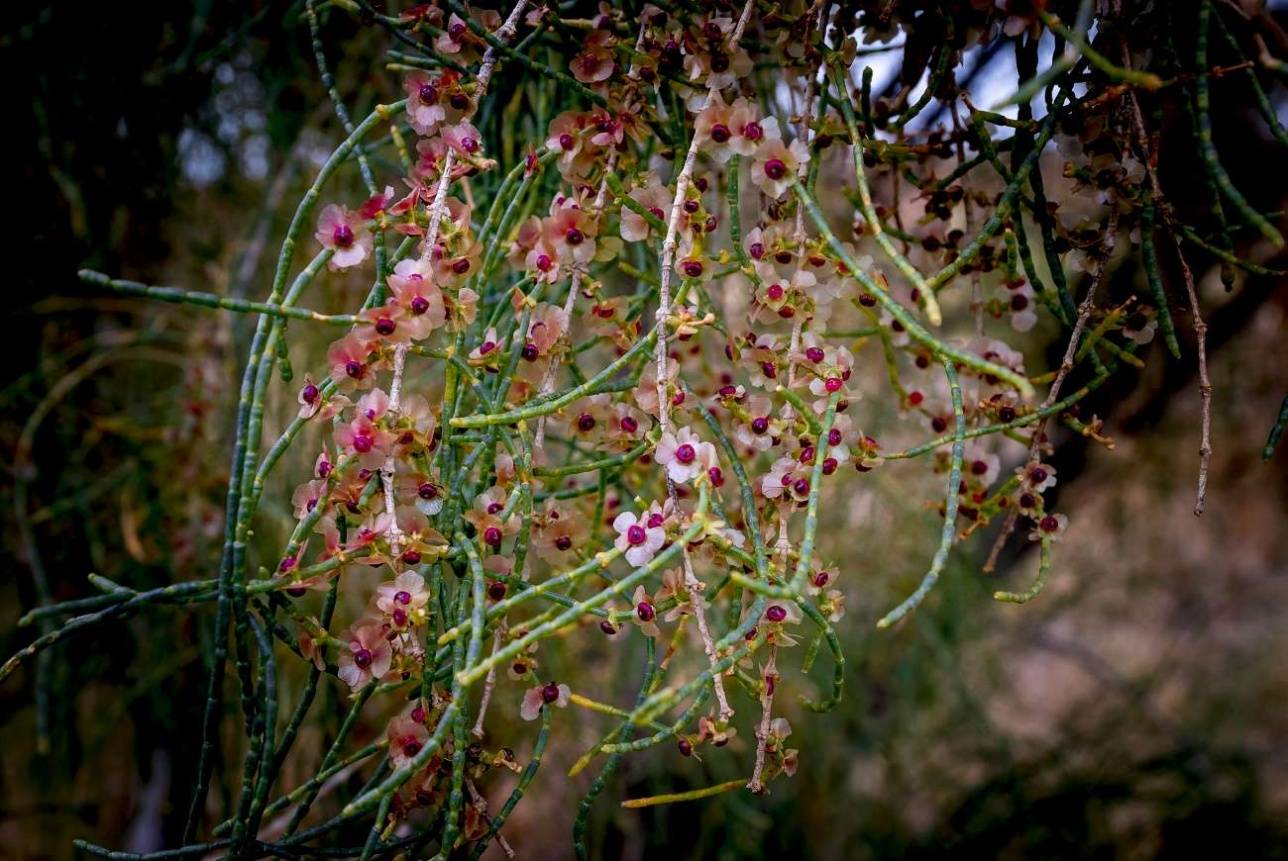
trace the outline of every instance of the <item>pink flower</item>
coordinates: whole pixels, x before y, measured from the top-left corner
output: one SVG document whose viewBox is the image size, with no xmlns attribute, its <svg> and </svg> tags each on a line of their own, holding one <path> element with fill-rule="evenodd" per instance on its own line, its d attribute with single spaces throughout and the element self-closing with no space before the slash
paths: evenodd
<svg viewBox="0 0 1288 861">
<path fill-rule="evenodd" d="M 376 620 L 365 618 L 358 621 L 350 630 L 348 638 L 348 650 L 340 653 L 338 676 L 355 691 L 373 679 L 380 679 L 390 671 L 392 660 L 392 648 L 385 636 L 382 624 Z"/>
<path fill-rule="evenodd" d="M 661 632 L 655 621 L 657 613 L 656 606 L 657 601 L 650 597 L 642 585 L 637 587 L 631 599 L 633 611 L 632 621 L 646 636 L 654 638 L 660 637 Z"/>
<path fill-rule="evenodd" d="M 429 335 L 433 330 L 444 325 L 446 318 L 445 304 L 441 290 L 429 278 L 418 260 L 408 259 L 399 262 L 387 280 L 393 296 L 392 302 L 402 309 L 402 315 L 397 324 L 405 331 L 406 338 L 412 341 L 418 341 Z"/>
<path fill-rule="evenodd" d="M 404 81 L 404 90 L 407 95 L 406 112 L 413 128 L 419 135 L 426 136 L 431 135 L 446 118 L 446 112 L 443 105 L 444 94 L 439 82 L 432 80 L 426 72 L 417 71 L 409 74 Z"/>
<path fill-rule="evenodd" d="M 666 534 L 662 525 L 663 519 L 660 513 L 650 514 L 646 512 L 642 518 L 631 512 L 623 512 L 614 519 L 612 524 L 618 535 L 614 542 L 615 547 L 624 554 L 627 562 L 633 566 L 640 567 L 650 562 L 666 542 Z"/>
<path fill-rule="evenodd" d="M 333 270 L 348 268 L 362 263 L 373 250 L 374 239 L 360 216 L 337 204 L 330 204 L 321 210 L 315 237 L 323 246 L 334 250 L 328 266 Z"/>
<path fill-rule="evenodd" d="M 715 445 L 702 441 L 690 428 L 684 427 L 674 433 L 668 432 L 663 434 L 654 451 L 654 458 L 659 465 L 665 467 L 668 477 L 676 483 L 684 483 L 704 474 L 719 464 Z"/>
<path fill-rule="evenodd" d="M 523 698 L 520 713 L 521 718 L 526 721 L 534 720 L 540 715 L 542 708 L 546 705 L 554 705 L 563 709 L 569 704 L 570 690 L 566 684 L 557 684 L 552 682 L 542 686 L 538 686 L 528 689 Z"/>
<path fill-rule="evenodd" d="M 795 139 L 789 147 L 780 140 L 766 140 L 756 150 L 754 162 L 751 169 L 751 179 L 768 197 L 780 198 L 801 172 L 810 157 L 807 149 L 801 141 Z"/>
<path fill-rule="evenodd" d="M 423 577 L 417 573 L 408 571 L 400 574 L 391 582 L 382 583 L 377 589 L 375 604 L 380 610 L 391 618 L 395 628 L 400 629 L 423 622 L 425 614 L 424 609 L 430 597 Z"/>
<path fill-rule="evenodd" d="M 339 389 L 349 391 L 357 387 L 368 387 L 373 380 L 372 367 L 367 363 L 372 351 L 370 344 L 361 338 L 355 333 L 351 332 L 330 345 L 327 354 L 327 360 L 330 367 L 329 376 Z"/>
<path fill-rule="evenodd" d="M 392 719 L 387 728 L 388 749 L 391 763 L 395 768 L 399 768 L 418 755 L 430 738 L 430 734 L 424 723 L 424 708 L 418 704 Z M 419 711 L 421 718 L 419 722 L 414 718 Z"/>
<path fill-rule="evenodd" d="M 665 223 L 669 217 L 669 211 L 673 201 L 671 192 L 650 176 L 647 184 L 630 192 L 629 197 L 644 207 L 654 216 Z M 648 239 L 651 229 L 649 222 L 641 215 L 628 207 L 622 206 L 619 232 L 623 240 L 630 242 L 642 241 Z M 682 218 L 682 222 L 687 222 L 687 218 Z"/>
</svg>

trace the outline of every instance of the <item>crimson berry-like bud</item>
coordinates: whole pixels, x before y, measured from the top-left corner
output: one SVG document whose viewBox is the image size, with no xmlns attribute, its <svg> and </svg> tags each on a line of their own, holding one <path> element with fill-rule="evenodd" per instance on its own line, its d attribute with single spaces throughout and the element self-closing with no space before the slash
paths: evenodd
<svg viewBox="0 0 1288 861">
<path fill-rule="evenodd" d="M 495 601 L 499 601 L 506 596 L 507 587 L 505 583 L 498 581 L 494 581 L 488 585 L 487 593 L 490 600 Z"/>
<path fill-rule="evenodd" d="M 676 448 L 675 453 L 676 460 L 683 464 L 688 464 L 693 462 L 696 456 L 696 452 L 693 446 L 687 443 L 683 443 Z"/>
<path fill-rule="evenodd" d="M 688 739 L 681 739 L 678 743 L 678 749 L 681 754 L 686 757 L 692 756 L 693 752 L 693 745 Z"/>
<path fill-rule="evenodd" d="M 787 611 L 781 606 L 776 604 L 770 606 L 765 613 L 766 618 L 771 622 L 778 623 L 786 619 L 787 615 Z"/>
<path fill-rule="evenodd" d="M 421 561 L 422 558 L 420 553 L 413 549 L 408 549 L 402 554 L 401 558 L 404 563 L 408 565 L 418 565 Z"/>
<path fill-rule="evenodd" d="M 418 295 L 411 300 L 410 307 L 411 312 L 416 316 L 423 315 L 429 308 L 429 301 L 424 297 Z"/>
<path fill-rule="evenodd" d="M 577 423 L 578 429 L 583 432 L 588 432 L 596 426 L 596 420 L 594 416 L 589 413 L 582 413 L 579 417 Z"/>
<path fill-rule="evenodd" d="M 374 327 L 376 332 L 383 336 L 389 336 L 395 331 L 396 327 L 395 321 L 388 317 L 380 317 L 375 323 Z"/>
<path fill-rule="evenodd" d="M 540 354 L 535 343 L 529 342 L 524 345 L 521 355 L 524 360 L 531 362 L 536 360 Z"/>
<path fill-rule="evenodd" d="M 559 698 L 560 693 L 558 684 L 554 682 L 550 682 L 543 687 L 541 691 L 541 696 L 544 703 L 549 704 L 555 703 Z"/>
<path fill-rule="evenodd" d="M 353 448 L 360 453 L 368 453 L 372 448 L 374 443 L 371 437 L 365 434 L 356 434 L 353 439 Z"/>
<path fill-rule="evenodd" d="M 488 527 L 484 532 L 484 539 L 486 543 L 494 547 L 499 546 L 502 540 L 502 533 L 500 529 L 496 527 Z"/>
<path fill-rule="evenodd" d="M 563 535 L 556 538 L 554 544 L 557 549 L 562 552 L 568 551 L 571 547 L 573 542 L 569 536 Z"/>
<path fill-rule="evenodd" d="M 843 381 L 837 377 L 830 377 L 825 380 L 825 388 L 830 394 L 838 391 L 843 387 Z"/>
<path fill-rule="evenodd" d="M 636 614 L 639 619 L 646 623 L 652 621 L 655 617 L 655 608 L 649 601 L 640 601 L 636 607 Z"/>
<path fill-rule="evenodd" d="M 638 429 L 638 421 L 633 417 L 628 415 L 621 418 L 619 425 L 622 430 L 627 433 L 635 433 Z"/>
<path fill-rule="evenodd" d="M 354 241 L 354 234 L 351 228 L 346 224 L 339 224 L 334 229 L 332 238 L 334 243 L 338 248 L 345 249 L 351 247 Z"/>
<path fill-rule="evenodd" d="M 824 350 L 816 345 L 807 349 L 805 353 L 806 357 L 812 362 L 816 363 L 824 361 L 825 355 Z"/>
<path fill-rule="evenodd" d="M 763 435 L 769 430 L 769 419 L 766 417 L 756 417 L 751 423 L 751 430 L 758 435 Z"/>
<path fill-rule="evenodd" d="M 763 168 L 765 175 L 772 180 L 776 181 L 781 179 L 787 174 L 787 165 L 780 159 L 770 159 L 765 164 Z"/>
<path fill-rule="evenodd" d="M 319 390 L 317 386 L 312 383 L 308 383 L 301 389 L 301 397 L 304 402 L 308 404 L 314 404 L 319 396 Z"/>
<path fill-rule="evenodd" d="M 585 237 L 583 232 L 579 228 L 573 227 L 569 227 L 565 234 L 565 240 L 567 244 L 575 246 L 579 245 L 583 242 Z"/>
<path fill-rule="evenodd" d="M 721 124 L 714 124 L 710 131 L 710 135 L 713 141 L 719 144 L 723 144 L 729 140 L 731 136 L 731 132 L 727 125 Z"/>
<path fill-rule="evenodd" d="M 708 476 L 713 486 L 718 488 L 723 486 L 724 480 L 723 474 L 719 467 L 711 467 L 708 471 Z"/>
<path fill-rule="evenodd" d="M 829 457 L 822 462 L 822 473 L 825 475 L 830 475 L 834 474 L 838 466 L 838 462 L 835 458 Z"/>
<path fill-rule="evenodd" d="M 558 141 L 561 148 L 566 151 L 572 150 L 575 144 L 574 136 L 568 133 L 564 133 L 559 136 Z"/>
<path fill-rule="evenodd" d="M 373 655 L 369 649 L 361 648 L 355 652 L 353 657 L 355 665 L 362 669 L 367 669 L 371 664 L 373 660 Z"/>
<path fill-rule="evenodd" d="M 610 621 L 606 619 L 600 622 L 600 628 L 603 633 L 608 636 L 611 636 L 617 633 L 617 627 Z"/>
<path fill-rule="evenodd" d="M 699 260 L 685 260 L 681 265 L 681 269 L 686 276 L 690 278 L 697 278 L 701 276 L 704 270 L 703 265 Z"/>
<path fill-rule="evenodd" d="M 647 539 L 647 534 L 645 528 L 637 524 L 632 524 L 628 529 L 626 535 L 628 541 L 631 545 L 636 546 L 644 544 Z"/>
<path fill-rule="evenodd" d="M 748 140 L 753 142 L 761 140 L 764 134 L 763 129 L 760 123 L 753 121 L 744 125 L 742 129 L 742 136 Z"/>
<path fill-rule="evenodd" d="M 348 360 L 345 365 L 345 374 L 351 378 L 357 379 L 362 377 L 364 373 L 364 368 L 363 364 L 355 360 Z"/>
</svg>

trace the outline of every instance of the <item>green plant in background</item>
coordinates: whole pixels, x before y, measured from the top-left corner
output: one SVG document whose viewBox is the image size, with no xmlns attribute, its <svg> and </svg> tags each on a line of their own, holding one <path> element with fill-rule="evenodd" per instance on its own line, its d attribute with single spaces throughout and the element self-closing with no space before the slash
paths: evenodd
<svg viewBox="0 0 1288 861">
<path fill-rule="evenodd" d="M 1208 77 L 1249 70 L 1268 126 L 1283 133 L 1248 61 L 1209 65 L 1208 30 L 1226 25 L 1201 3 L 1193 56 L 1182 60 L 1159 10 L 1022 9 L 953 4 L 939 17 L 851 4 L 663 4 L 581 13 L 527 2 L 488 12 L 448 0 L 388 16 L 361 0 L 330 5 L 387 31 L 404 95 L 354 122 L 328 69 L 316 3 L 305 4 L 316 62 L 346 137 L 324 162 L 294 212 L 264 301 L 129 282 L 84 270 L 81 279 L 106 290 L 258 316 L 239 391 L 219 577 L 139 591 L 95 575 L 96 596 L 55 604 L 35 572 L 40 604 L 23 618 L 41 633 L 0 669 L 1 681 L 29 659 L 47 677 L 54 646 L 96 625 L 163 604 L 215 605 L 207 696 L 182 847 L 145 856 L 301 857 L 325 850 L 370 857 L 482 855 L 529 788 L 565 706 L 610 717 L 606 732 L 571 768 L 596 770 L 570 837 L 578 856 L 589 855 L 591 809 L 626 755 L 664 744 L 717 761 L 736 779 L 623 802 L 636 809 L 746 790 L 757 796 L 807 762 L 776 699 L 789 655 L 808 674 L 825 648 L 834 669 L 812 711 L 843 703 L 846 657 L 834 625 L 844 616 L 846 559 L 819 555 L 820 510 L 873 470 L 920 458 L 941 488 L 939 544 L 914 590 L 875 624 L 896 626 L 933 591 L 956 545 L 1000 522 L 987 569 L 1017 528 L 1040 549 L 1033 585 L 993 597 L 1022 604 L 1041 593 L 1067 520 L 1043 496 L 1057 482 L 1045 426 L 1053 420 L 1096 439 L 1077 404 L 1128 367 L 1156 332 L 1181 356 L 1155 239 L 1172 251 L 1192 322 L 1203 409 L 1196 515 L 1203 510 L 1212 440 L 1204 322 L 1184 243 L 1217 250 L 1231 268 L 1268 269 L 1234 254 L 1229 221 L 1211 241 L 1179 219 L 1159 178 L 1156 99 L 1176 90 L 1194 117 L 1192 138 L 1214 192 L 1273 244 L 1281 234 L 1231 183 L 1211 135 Z M 291 789 L 278 782 L 327 676 L 346 686 L 352 705 L 311 779 Z M 295 445 L 317 448 L 313 469 L 290 498 L 296 524 L 280 554 L 258 556 L 254 529 L 274 472 Z M 299 411 L 275 439 L 266 438 L 265 411 L 277 381 L 291 382 L 290 323 L 339 334 L 298 388 Z M 973 42 L 1011 46 L 1020 80 L 990 111 L 975 107 L 954 75 Z M 566 639 L 574 654 L 588 638 L 609 638 L 614 671 L 644 664 L 634 703 L 622 708 L 594 696 L 592 671 L 550 656 Z M 368 298 L 350 314 L 304 308 L 307 290 L 340 269 L 371 273 Z M 218 815 L 208 793 L 228 722 L 245 737 L 234 805 Z M 900 47 L 929 71 L 874 99 L 868 57 Z M 1054 368 L 1031 373 L 1020 339 L 1041 311 L 1066 346 Z M 930 439 L 896 450 L 863 430 L 879 399 Z M 1057 140 L 1078 206 L 1049 206 L 1041 168 Z M 1147 296 L 1108 297 L 1110 271 L 1143 254 Z M 367 783 L 322 815 L 309 816 L 329 780 L 358 767 Z M 309 667 L 298 701 L 284 710 L 277 679 L 290 661 Z M 527 764 L 514 757 L 515 718 L 540 722 Z M 330 183 L 355 168 L 368 197 L 341 203 Z M 383 737 L 353 751 L 352 730 L 378 714 Z M 521 699 L 516 715 L 495 715 L 493 693 L 509 683 Z M 505 771 L 520 775 L 508 797 L 492 806 L 487 792 Z M 240 715 L 225 707 L 225 674 L 232 659 Z M 357 594 L 367 610 L 337 620 L 340 598 Z M 357 824 L 369 833 L 359 848 L 333 842 Z M 884 375 L 889 386 L 858 400 L 862 383 Z M 84 841 L 91 855 L 121 856 Z"/>
</svg>

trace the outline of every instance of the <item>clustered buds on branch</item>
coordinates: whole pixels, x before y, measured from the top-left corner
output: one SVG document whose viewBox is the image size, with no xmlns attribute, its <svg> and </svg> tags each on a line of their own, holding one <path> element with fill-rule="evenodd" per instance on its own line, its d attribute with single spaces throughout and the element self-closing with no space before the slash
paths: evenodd
<svg viewBox="0 0 1288 861">
<path fill-rule="evenodd" d="M 799 766 L 775 698 L 802 638 L 831 652 L 836 672 L 820 711 L 841 701 L 844 659 L 836 632 L 855 562 L 817 553 L 821 497 L 840 501 L 874 469 L 918 457 L 945 480 L 939 546 L 918 588 L 878 624 L 895 624 L 929 594 L 953 546 L 998 520 L 1040 545 L 1040 570 L 1032 589 L 996 597 L 1026 602 L 1040 591 L 1067 520 L 1045 501 L 1057 478 L 1044 428 L 1052 419 L 1094 435 L 1095 421 L 1075 408 L 1162 330 L 1175 353 L 1175 329 L 1163 289 L 1111 305 L 1096 290 L 1106 271 L 1141 251 L 1155 285 L 1154 233 L 1188 236 L 1157 182 L 1155 142 L 1136 102 L 1171 84 L 1132 65 L 1166 69 L 1160 50 L 1103 16 L 1093 48 L 1086 18 L 1068 25 L 1039 3 L 953 4 L 932 23 L 885 3 L 654 3 L 632 16 L 603 3 L 593 18 L 562 19 L 552 6 L 519 2 L 506 17 L 446 0 L 388 18 L 361 1 L 344 3 L 394 34 L 405 98 L 352 125 L 298 209 L 267 303 L 248 303 L 85 276 L 115 289 L 261 314 L 244 382 L 222 573 L 181 600 L 218 600 L 216 668 L 188 837 L 200 822 L 215 744 L 228 626 L 252 720 L 241 808 L 209 845 L 255 855 L 262 839 L 294 847 L 375 812 L 367 856 L 434 843 L 444 858 L 463 840 L 477 856 L 500 829 L 537 769 L 557 709 L 575 705 L 609 714 L 617 724 L 573 769 L 606 755 L 605 778 L 625 753 L 668 743 L 692 757 L 705 745 L 748 777 L 712 789 L 762 791 Z M 284 733 L 260 684 L 276 663 L 273 636 L 291 648 L 353 691 L 353 711 L 311 784 L 269 802 L 275 776 L 310 705 L 313 687 Z M 561 634 L 571 646 L 592 637 L 644 642 L 648 661 L 636 704 L 628 711 L 591 700 L 587 677 L 553 678 L 541 669 Z M 299 415 L 265 454 L 260 440 L 264 402 L 288 318 L 340 327 L 322 366 L 298 389 Z M 254 578 L 246 544 L 266 475 L 294 443 L 319 446 L 314 470 L 292 496 L 297 524 L 271 575 Z M 976 108 L 954 82 L 963 51 L 994 40 L 1012 41 L 1024 77 L 1006 115 Z M 374 274 L 369 301 L 353 315 L 322 315 L 297 305 L 324 267 Z M 364 791 L 324 824 L 297 831 L 327 775 L 370 756 L 387 760 Z M 864 430 L 877 410 L 860 401 L 860 382 L 882 378 L 903 421 L 933 434 L 926 443 L 894 452 Z M 532 760 L 522 769 L 510 752 L 513 721 L 485 718 L 499 674 L 515 688 L 516 717 L 542 723 Z M 1064 362 L 1050 373 L 1032 372 L 1018 336 L 1042 322 L 1068 339 Z M 404 196 L 375 184 L 372 135 L 385 126 L 406 167 Z M 358 619 L 332 619 L 337 593 L 362 590 L 354 566 L 371 566 L 384 576 Z M 874 92 L 865 56 L 904 47 L 906 84 Z M 352 159 L 361 162 L 370 199 L 330 202 L 323 184 Z M 347 730 L 365 713 L 389 716 L 384 742 L 346 757 Z M 490 772 L 499 767 L 522 775 L 503 805 L 485 802 Z M 315 223 L 318 255 L 290 281 L 293 243 Z M 1070 202 L 1044 186 L 1040 161 L 1062 155 Z M 753 712 L 754 758 L 741 755 L 732 718 Z M 1037 69 L 1039 37 L 1050 29 L 1062 46 L 1045 71 Z M 584 855 L 587 815 L 602 778 L 582 806 L 574 842 Z M 287 810 L 290 827 L 266 835 L 260 824 Z M 320 613 L 306 592 L 327 593 Z"/>
</svg>

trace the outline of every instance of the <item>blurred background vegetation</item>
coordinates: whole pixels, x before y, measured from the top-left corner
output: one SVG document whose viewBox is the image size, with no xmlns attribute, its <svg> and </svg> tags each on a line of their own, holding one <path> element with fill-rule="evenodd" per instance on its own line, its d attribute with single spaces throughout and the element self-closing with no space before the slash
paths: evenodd
<svg viewBox="0 0 1288 861">
<path fill-rule="evenodd" d="M 1288 293 L 1281 278 L 1240 276 L 1227 292 L 1210 260 L 1194 259 L 1211 328 L 1215 449 L 1207 515 L 1191 515 L 1199 407 L 1186 318 L 1178 323 L 1188 360 L 1174 363 L 1153 343 L 1144 372 L 1121 376 L 1083 405 L 1104 423 L 1113 448 L 1073 435 L 1057 437 L 1058 507 L 1072 519 L 1046 593 L 1025 608 L 993 604 L 994 587 L 1027 582 L 1036 559 L 1018 552 L 991 577 L 979 572 L 987 540 L 965 544 L 936 595 L 901 629 L 877 633 L 872 624 L 921 569 L 938 528 L 911 468 L 886 465 L 830 509 L 821 551 L 843 562 L 850 692 L 840 709 L 818 717 L 786 704 L 802 766 L 763 801 L 734 794 L 698 804 L 620 812 L 619 799 L 695 787 L 736 776 L 663 747 L 628 762 L 598 806 L 594 832 L 602 857 L 1058 857 L 1097 858 L 1288 857 L 1288 451 L 1263 464 L 1259 454 L 1284 394 L 1288 362 Z M 6 366 L 0 396 L 6 577 L 0 580 L 0 646 L 7 656 L 31 638 L 15 621 L 39 600 L 40 579 L 55 600 L 84 596 L 90 571 L 139 588 L 216 574 L 232 405 L 249 326 L 244 318 L 92 295 L 74 279 L 80 265 L 152 282 L 259 299 L 293 202 L 340 135 L 314 68 L 300 2 L 23 4 L 8 9 L 0 53 L 11 86 L 10 227 Z M 205 616 L 158 608 L 69 642 L 53 652 L 48 698 L 40 698 L 25 670 L 0 689 L 0 857 L 69 858 L 73 836 L 140 851 L 177 843 L 205 685 Z M 522 858 L 566 856 L 575 804 L 590 776 L 563 777 L 604 724 L 565 718 L 537 781 L 505 831 Z M 1226 166 L 1262 211 L 1285 209 L 1288 178 L 1235 77 L 1214 83 L 1214 119 Z M 391 96 L 399 82 L 382 64 L 386 35 L 345 14 L 324 15 L 324 38 L 342 91 L 360 112 Z M 309 470 L 304 448 L 270 489 L 257 540 L 276 547 L 290 526 L 289 487 Z M 285 785 L 305 779 L 344 708 L 346 693 L 331 683 L 322 709 L 334 724 L 309 728 Z M 570 656 L 607 700 L 631 697 L 629 676 L 618 682 L 602 648 Z M 314 307 L 354 306 L 365 287 L 332 275 Z M 1170 182 L 1187 222 L 1202 223 L 1203 191 Z M 316 368 L 324 345 L 296 333 L 291 357 L 296 369 Z M 270 426 L 293 412 L 294 386 L 280 385 Z M 898 446 L 893 416 L 875 415 L 868 431 Z M 1142 273 L 1117 271 L 1113 289 L 1130 290 Z M 1176 155 L 1162 170 L 1177 177 L 1194 167 Z M 363 197 L 350 176 L 332 194 Z M 1054 156 L 1044 167 L 1057 187 L 1061 161 Z M 1029 355 L 1063 350 L 1036 338 Z"/>
</svg>

